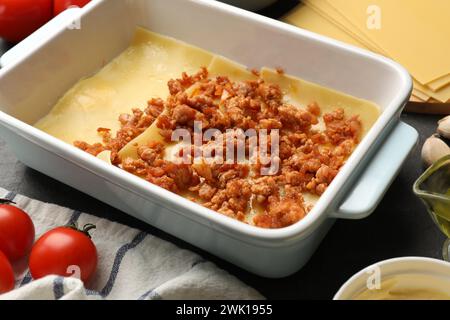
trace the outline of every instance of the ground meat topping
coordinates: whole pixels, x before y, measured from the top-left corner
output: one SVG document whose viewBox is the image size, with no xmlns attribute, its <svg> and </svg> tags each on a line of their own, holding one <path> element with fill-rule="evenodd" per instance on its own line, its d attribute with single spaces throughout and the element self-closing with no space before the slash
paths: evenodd
<svg viewBox="0 0 450 320">
<path fill-rule="evenodd" d="M 326 190 L 357 145 L 361 136 L 362 126 L 358 116 L 346 116 L 344 109 L 337 108 L 331 112 L 323 113 L 318 103 L 312 102 L 303 108 L 284 102 L 282 89 L 276 84 L 267 83 L 260 78 L 252 81 L 232 81 L 226 76 L 210 77 L 206 68 L 202 68 L 198 73 L 191 75 L 183 73 L 180 78 L 168 81 L 169 95 L 165 100 L 158 98 L 150 99 L 145 110 L 133 109 L 131 113 L 119 115 L 120 128 L 114 135 L 108 128 L 99 128 L 98 132 L 102 139 L 102 143 L 90 144 L 80 141 L 73 142 L 75 146 L 95 156 L 106 150 L 110 150 L 113 164 L 154 184 L 188 198 L 229 217 L 264 228 L 282 228 L 293 224 L 302 219 L 311 208 L 305 205 L 303 194 L 322 195 Z M 253 130 L 257 132 L 279 130 L 279 155 L 272 160 L 279 163 L 279 170 L 270 176 L 261 175 L 259 170 L 265 166 L 258 155 L 256 163 L 216 163 L 196 162 L 187 164 L 169 161 L 165 158 L 165 150 L 174 130 L 182 128 L 194 133 L 194 121 L 201 122 L 203 132 L 210 128 L 218 129 L 221 133 L 215 140 L 206 142 L 199 148 L 190 146 L 180 149 L 178 157 L 191 159 L 196 151 L 208 151 L 218 159 L 225 159 L 215 152 L 220 149 L 225 154 L 230 147 L 235 148 L 238 144 L 237 136 L 225 130 L 230 129 Z M 137 148 L 138 159 L 127 158 L 121 159 L 118 154 L 121 149 L 147 129 L 154 122 L 166 143 L 151 141 Z M 248 139 L 245 143 L 246 155 L 250 149 Z M 260 77 L 258 70 L 251 70 L 255 76 Z M 278 73 L 283 74 L 283 70 L 279 68 Z M 272 143 L 269 139 L 269 150 Z"/>
<path fill-rule="evenodd" d="M 118 157 L 118 152 L 127 144 L 146 130 L 156 119 L 162 112 L 164 108 L 164 101 L 161 99 L 152 99 L 148 101 L 148 105 L 145 111 L 136 108 L 132 109 L 132 114 L 121 114 L 118 119 L 122 127 L 116 132 L 116 136 L 112 137 L 110 129 L 104 128 L 98 128 L 97 131 L 102 138 L 102 143 L 97 143 L 92 145 L 85 142 L 75 141 L 74 145 L 79 148 L 95 156 L 96 156 L 101 152 L 107 150 L 111 150 L 111 160 L 114 165 L 120 165 L 121 161 Z"/>
</svg>

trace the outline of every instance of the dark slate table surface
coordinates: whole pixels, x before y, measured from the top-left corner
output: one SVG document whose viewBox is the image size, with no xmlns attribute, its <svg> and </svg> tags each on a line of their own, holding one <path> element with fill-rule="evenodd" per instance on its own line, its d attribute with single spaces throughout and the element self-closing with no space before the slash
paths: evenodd
<svg viewBox="0 0 450 320">
<path fill-rule="evenodd" d="M 17 160 L 0 136 L 0 187 L 46 202 L 51 202 L 119 222 L 143 230 L 172 242 L 181 247 L 197 252 L 259 291 L 269 299 L 331 299 L 338 289 L 351 275 L 370 264 L 389 258 L 405 256 L 420 256 L 441 258 L 441 248 L 445 238 L 434 225 L 421 202 L 412 193 L 412 184 L 423 171 L 420 156 L 420 147 L 425 139 L 435 132 L 438 116 L 403 114 L 401 119 L 417 129 L 420 134 L 420 142 L 409 157 L 395 181 L 374 213 L 368 218 L 356 221 L 338 220 L 308 264 L 294 275 L 283 279 L 267 279 L 256 276 L 135 219 L 87 195 L 65 185 L 25 166 Z M 287 0 L 263 11 L 263 14 L 273 17 L 278 17 L 296 2 Z M 0 55 L 11 46 L 0 40 Z"/>
</svg>

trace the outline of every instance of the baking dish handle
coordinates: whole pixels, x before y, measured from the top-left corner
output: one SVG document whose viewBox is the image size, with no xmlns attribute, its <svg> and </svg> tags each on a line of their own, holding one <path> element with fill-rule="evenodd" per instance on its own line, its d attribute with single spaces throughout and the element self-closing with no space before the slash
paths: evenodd
<svg viewBox="0 0 450 320">
<path fill-rule="evenodd" d="M 349 195 L 344 200 L 339 207 L 331 216 L 335 218 L 352 219 L 360 219 L 369 216 L 374 210 L 397 175 L 403 163 L 417 143 L 418 138 L 418 134 L 416 130 L 403 122 L 399 122 L 393 129 L 356 182 Z"/>
<path fill-rule="evenodd" d="M 2 55 L 0 59 L 0 66 L 3 67 L 13 64 L 18 61 L 19 61 L 34 51 L 40 46 L 44 44 L 62 30 L 66 28 L 75 29 L 79 29 L 81 25 L 79 20 L 83 9 L 76 7 L 72 7 L 59 14 L 29 36 Z"/>
</svg>

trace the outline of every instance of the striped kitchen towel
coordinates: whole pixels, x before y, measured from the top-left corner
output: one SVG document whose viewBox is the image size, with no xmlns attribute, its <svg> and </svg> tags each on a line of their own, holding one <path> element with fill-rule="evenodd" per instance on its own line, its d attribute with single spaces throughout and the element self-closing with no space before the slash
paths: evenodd
<svg viewBox="0 0 450 320">
<path fill-rule="evenodd" d="M 0 188 L 0 197 L 13 200 L 31 216 L 36 228 L 36 239 L 45 232 L 55 227 L 75 222 L 79 225 L 94 223 L 98 228 L 92 232 L 92 239 L 97 246 L 99 258 L 97 271 L 91 282 L 84 286 L 82 282 L 75 278 L 67 278 L 52 276 L 33 281 L 27 269 L 26 258 L 14 266 L 16 273 L 16 289 L 4 295 L 0 295 L 0 299 L 119 299 L 131 300 L 138 299 L 253 299 L 264 299 L 259 293 L 241 282 L 233 276 L 197 255 L 151 235 L 111 221 L 55 205 L 45 203 L 12 193 Z"/>
</svg>

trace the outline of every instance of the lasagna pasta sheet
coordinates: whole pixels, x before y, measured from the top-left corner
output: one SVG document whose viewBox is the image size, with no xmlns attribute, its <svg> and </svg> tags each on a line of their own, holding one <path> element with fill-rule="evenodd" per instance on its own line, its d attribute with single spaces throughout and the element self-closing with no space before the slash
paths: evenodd
<svg viewBox="0 0 450 320">
<path fill-rule="evenodd" d="M 377 119 L 380 113 L 378 106 L 371 102 L 353 97 L 285 74 L 279 70 L 263 68 L 258 77 L 257 72 L 251 72 L 244 66 L 223 57 L 213 54 L 179 41 L 140 29 L 138 29 L 131 45 L 119 56 L 90 78 L 81 80 L 60 99 L 48 115 L 36 123 L 36 127 L 70 144 L 80 140 L 91 144 L 103 141 L 97 128 L 110 129 L 113 137 L 120 127 L 119 116 L 123 113 L 131 113 L 132 108 L 145 109 L 150 98 L 160 98 L 164 100 L 169 96 L 168 80 L 179 78 L 183 72 L 190 74 L 196 73 L 203 67 L 207 67 L 209 77 L 225 76 L 234 82 L 262 79 L 268 84 L 278 84 L 285 100 L 282 102 L 292 108 L 296 107 L 306 109 L 308 105 L 315 103 L 319 104 L 322 115 L 340 108 L 344 110 L 346 117 L 358 114 L 362 127 L 361 140 Z M 165 160 L 174 162 L 181 148 L 186 146 L 185 142 L 166 142 L 160 133 L 158 117 L 145 131 L 126 144 L 118 153 L 119 160 L 139 160 L 138 147 L 147 145 L 151 142 L 162 142 L 165 146 L 162 156 Z M 254 216 L 265 211 L 257 206 L 253 197 L 249 202 L 251 207 L 245 218 L 246 222 L 252 224 Z M 314 206 L 319 196 L 314 193 L 303 192 L 303 200 L 306 207 Z M 111 151 L 102 151 L 97 157 L 111 165 Z M 196 83 L 184 91 L 192 97 L 196 96 Z M 325 130 L 322 117 L 318 117 L 320 122 L 312 128 L 320 131 Z M 170 114 L 164 110 L 160 116 Z"/>
<path fill-rule="evenodd" d="M 70 144 L 78 140 L 90 143 L 101 142 L 101 137 L 97 132 L 97 128 L 110 128 L 113 136 L 119 125 L 118 116 L 123 113 L 130 113 L 132 108 L 145 108 L 150 98 L 167 98 L 168 92 L 167 82 L 171 79 L 179 77 L 182 72 L 190 74 L 197 72 L 202 66 L 207 66 L 211 76 L 224 75 L 235 81 L 255 80 L 256 76 L 244 66 L 225 58 L 208 52 L 180 41 L 138 28 L 130 47 L 92 77 L 81 80 L 60 99 L 49 114 L 35 124 L 36 127 Z M 343 108 L 348 115 L 359 114 L 363 127 L 363 135 L 367 132 L 378 117 L 380 110 L 374 103 L 353 97 L 291 76 L 281 75 L 271 69 L 263 68 L 261 72 L 262 78 L 268 82 L 279 84 L 293 105 L 302 108 L 313 102 L 317 102 L 324 113 L 339 107 Z M 123 148 L 119 156 L 137 158 L 136 148 L 150 141 L 163 141 L 155 122 L 146 131 Z"/>
<path fill-rule="evenodd" d="M 195 73 L 202 66 L 208 66 L 213 58 L 212 54 L 174 39 L 163 36 L 138 28 L 131 46 L 92 77 L 80 81 L 61 98 L 49 114 L 35 124 L 36 127 L 70 144 L 77 140 L 84 141 L 89 143 L 102 142 L 96 130 L 100 127 L 112 129 L 113 136 L 120 125 L 118 121 L 119 114 L 130 113 L 132 108 L 138 108 L 145 109 L 150 98 L 157 97 L 165 98 L 168 94 L 167 82 L 173 78 L 178 78 L 182 72 Z"/>
<path fill-rule="evenodd" d="M 418 0 L 362 0 L 356 1 L 340 0 L 326 1 L 343 15 L 349 17 L 361 32 L 371 39 L 397 60 L 401 61 L 411 72 L 419 82 L 425 84 L 447 75 L 450 73 L 450 61 L 447 55 L 450 49 L 448 38 L 448 31 L 450 27 L 450 21 L 447 16 L 450 11 L 450 1 L 434 1 L 430 2 Z M 381 21 L 381 29 L 371 29 L 367 28 L 368 11 L 371 6 L 377 6 L 380 10 L 382 16 Z M 422 15 L 418 20 L 417 15 Z"/>
<path fill-rule="evenodd" d="M 285 16 L 283 20 L 294 25 L 398 60 L 408 68 L 414 78 L 414 95 L 423 101 L 427 101 L 431 98 L 440 102 L 446 102 L 450 100 L 450 76 L 445 69 L 445 53 L 449 46 L 442 47 L 442 39 L 445 38 L 442 32 L 448 24 L 447 19 L 441 19 L 447 12 L 448 3 L 444 1 L 436 1 L 440 4 L 434 7 L 429 4 L 419 0 L 397 1 L 376 0 L 369 3 L 365 1 L 340 1 L 318 0 L 305 0 Z M 381 10 L 382 30 L 369 30 L 366 26 L 369 5 L 377 5 Z M 410 28 L 411 24 L 401 22 L 411 20 L 410 17 L 420 14 L 420 18 L 413 28 L 405 32 L 397 28 Z M 445 24 L 431 32 L 429 28 L 431 21 Z M 422 52 L 423 50 L 427 51 L 427 55 L 416 54 L 411 56 L 411 52 Z M 439 46 L 439 50 L 430 50 Z M 434 10 L 423 10 L 425 8 Z M 421 14 L 425 11 L 429 13 Z"/>
</svg>

